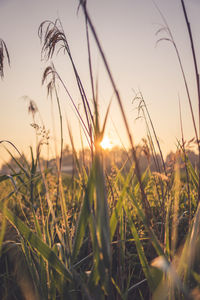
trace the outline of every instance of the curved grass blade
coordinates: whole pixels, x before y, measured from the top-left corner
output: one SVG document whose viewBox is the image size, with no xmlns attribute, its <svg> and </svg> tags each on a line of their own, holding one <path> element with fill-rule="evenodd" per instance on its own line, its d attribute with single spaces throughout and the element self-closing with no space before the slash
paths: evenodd
<svg viewBox="0 0 200 300">
<path fill-rule="evenodd" d="M 10 175 L 0 175 L 0 182 L 2 182 L 9 179 L 13 181 L 12 177 L 17 177 L 15 176 L 22 175 L 20 173 L 18 174 L 13 174 L 12 176 Z"/>
<path fill-rule="evenodd" d="M 30 179 L 30 175 L 20 162 L 11 152 L 11 151 L 4 146 L 11 157 L 16 164 L 19 168 L 26 176 L 29 180 Z M 27 161 L 26 160 L 25 158 L 25 165 L 26 163 L 28 170 L 29 168 L 29 166 Z M 22 155 L 21 156 L 22 158 Z"/>
<path fill-rule="evenodd" d="M 146 278 L 148 282 L 148 284 L 152 292 L 155 288 L 155 285 L 147 259 L 145 253 L 143 246 L 141 242 L 136 228 L 134 222 L 133 222 L 130 214 L 129 209 L 127 205 L 124 205 L 124 208 L 126 212 L 128 219 L 131 231 L 134 238 L 137 250 L 142 268 Z"/>
<path fill-rule="evenodd" d="M 3 208 L 3 204 L 1 201 L 0 206 L 0 210 L 4 211 L 4 214 L 9 221 L 20 233 L 27 242 L 45 259 L 46 259 L 51 266 L 59 273 L 65 277 L 68 281 L 72 281 L 72 276 L 69 270 L 66 269 L 66 268 L 53 251 L 35 234 L 26 226 L 26 224 L 21 221 L 17 216 L 12 213 L 12 211 L 7 208 Z"/>
<path fill-rule="evenodd" d="M 191 177 L 193 183 L 198 190 L 198 186 L 199 182 L 198 176 L 189 159 L 187 159 L 187 165 L 189 173 Z"/>
<path fill-rule="evenodd" d="M 111 240 L 112 242 L 115 232 L 116 228 L 119 218 L 120 218 L 123 205 L 123 201 L 124 201 L 127 190 L 131 179 L 133 174 L 135 165 L 133 164 L 131 168 L 123 185 L 123 189 L 122 190 L 116 206 L 114 210 L 113 211 L 110 221 L 110 230 Z"/>
<path fill-rule="evenodd" d="M 133 194 L 128 190 L 127 189 L 127 193 L 132 201 L 132 203 L 135 208 L 137 212 L 138 217 L 140 218 L 144 225 L 148 233 L 150 238 L 151 238 L 151 242 L 158 255 L 158 256 L 162 256 L 165 257 L 165 255 L 162 247 L 154 231 L 151 226 L 150 227 L 146 220 L 145 213 L 144 213 L 142 208 L 140 208 L 139 204 L 137 201 L 137 200 Z"/>
<path fill-rule="evenodd" d="M 109 269 L 111 262 L 110 238 L 110 229 L 109 222 L 108 207 L 106 191 L 102 164 L 103 164 L 101 157 L 101 154 L 98 150 L 95 154 L 94 165 L 95 182 L 96 198 L 96 205 L 95 203 L 96 209 L 95 213 L 96 215 L 96 224 L 97 236 L 101 251 L 103 255 L 103 258 L 105 266 Z"/>
<path fill-rule="evenodd" d="M 76 227 L 75 239 L 74 240 L 72 255 L 72 261 L 73 263 L 79 253 L 84 237 L 88 222 L 88 220 L 90 213 L 90 206 L 92 201 L 93 187 L 93 178 L 92 173 L 91 171 L 89 178 L 86 189 L 83 203 L 79 216 L 78 223 Z"/>
</svg>

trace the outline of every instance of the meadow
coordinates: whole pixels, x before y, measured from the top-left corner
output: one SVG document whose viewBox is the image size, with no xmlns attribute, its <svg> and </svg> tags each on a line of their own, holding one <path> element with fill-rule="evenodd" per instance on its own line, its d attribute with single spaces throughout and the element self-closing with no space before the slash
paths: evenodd
<svg viewBox="0 0 200 300">
<path fill-rule="evenodd" d="M 89 101 L 74 61 L 60 20 L 52 21 L 45 21 L 40 25 L 38 33 L 42 43 L 42 54 L 48 62 L 58 51 L 63 50 L 71 63 L 84 109 L 84 115 L 81 115 L 65 84 L 52 63 L 44 71 L 42 82 L 47 86 L 48 94 L 58 106 L 60 127 L 60 152 L 54 163 L 54 168 L 40 157 L 41 148 L 48 143 L 48 132 L 33 123 L 38 139 L 36 154 L 30 147 L 31 158 L 30 162 L 10 141 L 0 141 L 1 145 L 10 146 L 13 151 L 7 149 L 14 164 L 7 165 L 10 171 L 0 175 L 0 188 L 1 192 L 0 211 L 1 228 L 0 235 L 0 291 L 1 299 L 75 299 L 123 299 L 200 299 L 200 259 L 199 255 L 200 245 L 199 231 L 200 225 L 200 165 L 191 163 L 188 152 L 191 143 L 196 147 L 200 158 L 200 141 L 187 81 L 177 47 L 166 21 L 163 16 L 164 30 L 175 49 L 184 81 L 194 127 L 195 137 L 186 144 L 182 130 L 182 139 L 178 142 L 177 151 L 168 163 L 164 160 L 160 145 L 148 109 L 141 93 L 137 97 L 140 112 L 146 122 L 148 135 L 142 147 L 136 148 L 117 87 L 94 27 L 87 10 L 86 1 L 80 1 L 80 8 L 85 16 L 86 40 L 88 51 L 88 65 L 90 72 L 90 80 L 93 99 Z M 101 145 L 109 115 L 110 104 L 104 119 L 100 121 L 98 90 L 94 83 L 89 33 L 93 36 L 115 94 L 129 139 L 130 150 L 117 153 L 118 163 L 113 159 L 108 164 L 107 156 L 110 152 L 104 150 Z M 83 150 L 79 156 L 74 146 L 72 124 L 68 124 L 72 150 L 71 155 L 74 172 L 70 175 L 62 172 L 64 156 L 63 134 L 63 119 L 57 83 L 63 86 L 78 116 L 83 133 L 86 137 L 90 146 L 89 150 Z M 198 101 L 200 108 L 200 96 L 199 73 L 190 25 L 183 0 L 181 2 L 187 27 L 196 78 Z M 7 58 L 9 63 L 9 52 L 4 41 L 0 40 L 0 76 L 4 77 L 3 68 Z M 29 111 L 34 119 L 38 111 L 34 103 L 30 102 Z M 145 154 L 147 163 L 145 170 L 141 168 L 141 153 Z M 153 160 L 154 170 L 150 167 Z"/>
</svg>

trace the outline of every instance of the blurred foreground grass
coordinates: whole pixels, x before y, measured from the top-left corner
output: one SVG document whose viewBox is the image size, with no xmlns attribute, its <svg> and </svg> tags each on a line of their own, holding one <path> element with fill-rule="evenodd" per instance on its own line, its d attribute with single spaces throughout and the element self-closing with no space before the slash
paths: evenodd
<svg viewBox="0 0 200 300">
<path fill-rule="evenodd" d="M 38 140 L 36 154 L 30 148 L 31 158 L 30 162 L 9 141 L 1 141 L 1 145 L 9 143 L 19 155 L 18 159 L 9 151 L 15 166 L 9 165 L 9 173 L 0 175 L 0 186 L 1 196 L 0 200 L 1 220 L 0 243 L 0 295 L 5 299 L 117 299 L 199 299 L 200 295 L 199 287 L 200 283 L 199 261 L 200 239 L 199 231 L 200 225 L 200 166 L 194 167 L 190 161 L 182 131 L 182 141 L 178 143 L 178 150 L 169 166 L 165 164 L 157 136 L 143 97 L 139 95 L 139 108 L 147 125 L 148 139 L 143 150 L 146 154 L 148 163 L 145 169 L 141 169 L 140 152 L 134 144 L 132 136 L 120 96 L 86 6 L 86 1 L 80 1 L 85 19 L 92 101 L 88 100 L 60 20 L 43 22 L 39 28 L 39 34 L 42 44 L 42 56 L 48 60 L 52 58 L 55 51 L 63 49 L 71 64 L 84 109 L 84 115 L 80 114 L 76 102 L 72 97 L 54 65 L 50 64 L 44 71 L 42 82 L 47 85 L 48 95 L 56 101 L 59 113 L 60 135 L 60 152 L 53 169 L 39 157 L 43 139 L 48 140 L 48 133 L 35 122 L 35 116 L 38 112 L 36 107 L 30 102 L 29 111 L 32 115 L 36 136 L 42 128 L 42 141 Z M 109 170 L 105 154 L 100 145 L 104 135 L 110 107 L 109 103 L 102 125 L 99 119 L 98 90 L 94 83 L 91 54 L 89 28 L 100 53 L 120 109 L 130 144 L 130 149 L 123 158 L 120 164 L 113 162 Z M 63 122 L 57 83 L 63 87 L 79 119 L 81 128 L 89 144 L 89 162 L 85 165 L 83 157 L 81 163 L 73 143 L 73 133 L 68 125 L 72 148 L 73 172 L 72 177 L 62 173 L 63 149 Z M 169 36 L 168 40 L 174 45 L 184 79 L 194 125 L 195 137 L 194 142 L 200 152 L 200 145 L 189 92 L 179 53 L 168 26 L 163 17 L 165 31 Z M 191 33 L 183 0 L 181 2 L 191 43 L 196 76 L 198 80 L 198 71 Z M 0 56 L 3 62 L 3 50 L 8 55 L 4 41 L 1 46 Z M 151 169 L 150 158 L 153 159 L 155 171 Z M 159 152 L 160 160 L 156 152 L 156 148 Z M 2 73 L 3 63 L 0 67 Z"/>
</svg>

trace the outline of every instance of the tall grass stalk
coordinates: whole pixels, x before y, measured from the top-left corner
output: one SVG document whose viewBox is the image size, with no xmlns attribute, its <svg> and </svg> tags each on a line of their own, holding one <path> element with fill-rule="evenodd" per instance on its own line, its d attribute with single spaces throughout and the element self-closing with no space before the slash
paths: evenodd
<svg viewBox="0 0 200 300">
<path fill-rule="evenodd" d="M 198 254 L 200 242 L 199 238 L 200 218 L 200 203 L 198 203 L 199 179 L 197 172 L 187 157 L 182 128 L 182 142 L 179 146 L 182 155 L 177 152 L 170 171 L 166 167 L 156 132 L 145 102 L 141 94 L 140 108 L 143 112 L 148 129 L 149 141 L 154 156 L 156 147 L 160 151 L 162 168 L 156 163 L 158 172 L 152 172 L 149 166 L 142 174 L 139 163 L 139 153 L 134 143 L 121 98 L 86 5 L 86 1 L 78 1 L 84 15 L 88 56 L 88 63 L 93 102 L 90 106 L 87 96 L 60 20 L 43 22 L 39 28 L 39 36 L 42 42 L 42 56 L 52 60 L 56 50 L 64 49 L 71 64 L 85 113 L 81 114 L 75 101 L 71 96 L 70 92 L 53 64 L 46 68 L 43 75 L 43 83 L 47 81 L 47 90 L 57 102 L 59 112 L 61 148 L 59 155 L 59 167 L 52 172 L 39 156 L 42 143 L 38 143 L 38 150 L 35 154 L 31 148 L 31 161 L 25 158 L 12 143 L 8 142 L 17 151 L 19 158 L 8 150 L 14 165 L 10 163 L 10 175 L 4 174 L 0 176 L 0 182 L 8 191 L 6 196 L 1 198 L 0 207 L 2 215 L 0 239 L 1 263 L 3 263 L 6 246 L 6 229 L 5 225 L 7 220 L 16 230 L 17 238 L 39 298 L 56 300 L 69 299 L 75 300 L 82 299 L 96 300 L 111 299 L 193 299 L 194 288 L 199 286 Z M 98 99 L 98 86 L 94 84 L 90 35 L 91 33 L 99 51 L 118 103 L 121 112 L 131 148 L 127 155 L 131 153 L 133 160 L 125 159 L 121 165 L 113 164 L 110 172 L 105 164 L 106 156 L 100 145 L 104 135 L 109 116 L 111 101 L 108 105 L 104 120 L 100 121 L 100 111 Z M 67 124 L 71 143 L 74 164 L 73 179 L 62 172 L 63 142 L 64 129 L 57 83 L 62 85 L 74 108 L 90 148 L 90 157 L 89 166 L 82 164 L 75 148 L 71 123 Z M 163 17 L 165 27 L 160 30 L 169 33 L 169 39 L 175 47 L 184 80 L 190 106 L 196 138 L 198 141 L 198 136 L 187 82 L 178 51 L 169 27 Z M 0 279 L 0 290 L 5 277 L 5 273 Z M 189 216 L 183 217 L 189 207 Z M 17 244 L 14 236 L 12 241 Z M 16 274 L 12 275 L 15 280 Z"/>
<path fill-rule="evenodd" d="M 95 30 L 94 26 L 89 15 L 87 11 L 86 5 L 86 1 L 80 1 L 80 5 L 82 6 L 83 11 L 88 23 L 96 43 L 102 58 L 104 64 L 108 75 L 116 96 L 120 109 L 124 122 L 125 126 L 128 136 L 132 151 L 132 153 L 135 163 L 135 167 L 137 176 L 140 186 L 143 204 L 145 211 L 149 224 L 152 217 L 151 213 L 151 209 L 147 199 L 141 179 L 141 177 L 139 165 L 137 157 L 136 152 L 135 146 L 134 146 L 132 137 L 127 120 L 120 95 L 116 85 L 110 69 L 106 58 Z"/>
<path fill-rule="evenodd" d="M 198 196 L 198 200 L 200 203 L 200 78 L 196 56 L 196 54 L 194 44 L 193 37 L 191 29 L 190 24 L 185 6 L 184 0 L 181 0 L 182 7 L 186 24 L 190 41 L 191 49 L 192 53 L 192 57 L 194 66 L 196 82 L 198 106 L 199 132 L 199 138 L 197 138 L 197 142 L 199 154 L 199 168 L 198 166 L 199 174 L 199 181 Z"/>
<path fill-rule="evenodd" d="M 188 100 L 192 119 L 194 130 L 196 140 L 198 148 L 199 158 L 199 166 L 200 164 L 200 146 L 199 137 L 196 124 L 192 102 L 188 84 L 184 69 L 179 50 L 173 37 L 173 35 L 164 16 L 156 4 L 154 2 L 154 4 L 159 12 L 164 23 L 164 27 L 163 27 L 157 31 L 157 35 L 158 34 L 163 31 L 167 33 L 168 37 L 162 38 L 157 41 L 158 42 L 163 41 L 163 40 L 171 42 L 175 50 L 178 60 L 182 75 L 185 87 Z M 185 6 L 184 1 L 185 0 L 180 0 L 182 6 L 184 17 L 186 24 L 190 41 L 193 62 L 194 66 L 197 90 L 198 104 L 199 109 L 198 110 L 199 114 L 198 119 L 199 117 L 199 135 L 200 133 L 200 90 L 199 73 L 197 63 L 195 50 L 192 33 Z M 200 185 L 199 183 L 198 193 L 198 201 L 200 201 Z M 200 166 L 198 169 L 199 178 L 199 182 L 200 182 Z"/>
</svg>

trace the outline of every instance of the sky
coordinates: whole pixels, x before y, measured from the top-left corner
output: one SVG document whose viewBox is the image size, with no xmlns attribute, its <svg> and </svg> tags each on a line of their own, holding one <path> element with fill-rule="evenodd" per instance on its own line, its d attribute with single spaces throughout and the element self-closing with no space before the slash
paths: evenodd
<svg viewBox="0 0 200 300">
<path fill-rule="evenodd" d="M 194 135 L 194 131 L 184 85 L 177 58 L 172 45 L 168 41 L 156 42 L 161 38 L 167 37 L 165 33 L 155 34 L 163 25 L 162 19 L 152 0 L 87 0 L 87 7 L 122 99 L 123 104 L 135 144 L 141 143 L 142 138 L 146 135 L 145 120 L 137 118 L 137 102 L 133 102 L 136 93 L 141 91 L 149 111 L 163 151 L 165 155 L 171 150 L 176 150 L 177 140 L 181 138 L 179 111 L 179 100 L 181 104 L 182 119 L 185 139 L 189 141 Z M 48 98 L 46 86 L 42 86 L 41 81 L 44 70 L 51 63 L 40 59 L 42 46 L 38 36 L 39 25 L 45 20 L 55 21 L 56 18 L 60 18 L 71 50 L 72 55 L 89 99 L 91 102 L 91 93 L 84 17 L 81 9 L 77 12 L 78 0 L 0 0 L 0 37 L 6 42 L 12 65 L 8 67 L 5 60 L 5 77 L 0 82 L 0 140 L 9 140 L 22 152 L 28 154 L 30 145 L 35 147 L 36 140 L 35 131 L 31 125 L 33 121 L 28 111 L 28 99 L 34 100 L 40 112 L 40 116 L 37 120 L 39 125 L 45 124 L 50 137 L 50 156 L 54 155 L 55 151 L 54 143 L 59 150 L 59 121 L 56 100 Z M 127 136 L 117 102 L 97 48 L 90 33 L 94 80 L 98 83 L 98 92 L 100 116 L 102 123 L 111 98 L 112 102 L 105 134 L 110 138 L 112 145 L 118 145 L 122 142 L 125 147 L 129 147 Z M 195 116 L 197 122 L 197 97 L 193 64 L 190 45 L 180 0 L 154 0 L 166 18 L 180 52 L 191 95 Z M 70 144 L 67 126 L 69 122 L 77 149 L 81 148 L 81 136 L 85 145 L 87 145 L 84 135 L 80 133 L 80 124 L 69 98 L 60 85 L 59 92 L 63 118 L 64 132 L 64 142 Z M 52 59 L 57 71 L 65 83 L 81 113 L 83 111 L 72 68 L 66 55 L 61 52 Z M 200 2 L 196 0 L 186 0 L 185 3 L 192 29 L 197 55 L 200 51 L 200 21 L 199 17 L 200 9 Z M 0 165 L 10 157 L 0 143 Z"/>
</svg>

